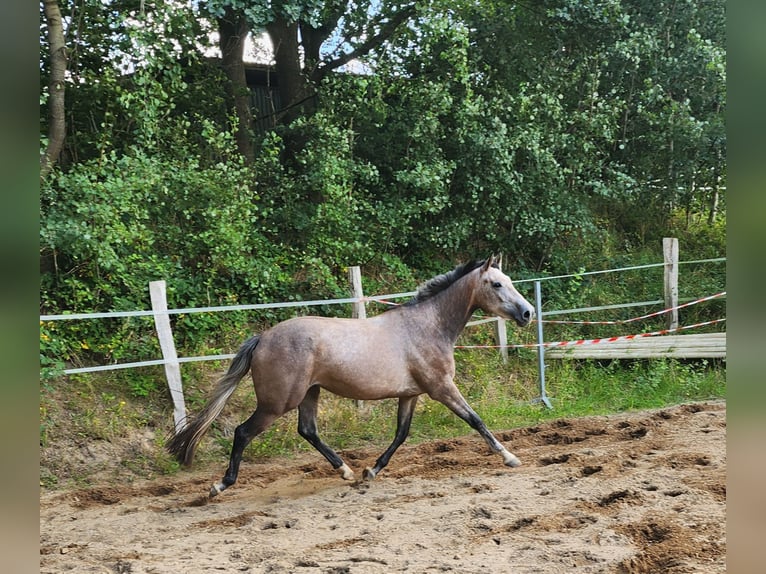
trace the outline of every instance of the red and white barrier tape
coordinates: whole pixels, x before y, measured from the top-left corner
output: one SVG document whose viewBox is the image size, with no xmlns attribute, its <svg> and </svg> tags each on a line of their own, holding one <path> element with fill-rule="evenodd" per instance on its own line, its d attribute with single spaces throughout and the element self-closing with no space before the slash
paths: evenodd
<svg viewBox="0 0 766 574">
<path fill-rule="evenodd" d="M 570 346 L 588 345 L 630 340 L 646 337 L 659 336 L 681 331 L 716 324 L 727 320 L 723 318 L 680 327 L 639 334 L 592 339 L 586 339 L 543 343 L 525 344 L 507 345 L 503 347 L 510 348 L 537 348 L 541 346 L 547 348 L 557 347 L 558 348 Z M 457 346 L 454 348 L 467 349 L 490 348 L 499 348 L 502 346 L 496 345 L 474 345 L 470 346 Z"/>
<path fill-rule="evenodd" d="M 659 336 L 681 331 L 710 325 L 726 321 L 726 318 L 698 323 L 691 325 L 645 333 L 631 335 L 592 339 L 585 339 L 573 341 L 567 341 L 547 343 L 542 344 L 545 347 L 561 347 L 581 345 L 588 345 L 602 343 L 607 343 L 630 340 L 646 337 Z"/>
<path fill-rule="evenodd" d="M 594 325 L 607 325 L 624 324 L 646 319 L 664 314 L 686 307 L 725 296 L 726 291 L 705 297 L 679 305 L 637 317 L 623 320 L 601 321 L 584 321 L 562 320 L 542 320 L 543 323 L 552 324 L 571 324 Z"/>
</svg>

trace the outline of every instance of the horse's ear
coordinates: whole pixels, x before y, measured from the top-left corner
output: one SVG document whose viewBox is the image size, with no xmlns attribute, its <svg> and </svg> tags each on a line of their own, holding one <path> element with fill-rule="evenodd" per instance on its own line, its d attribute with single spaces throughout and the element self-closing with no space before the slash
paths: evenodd
<svg viewBox="0 0 766 574">
<path fill-rule="evenodd" d="M 495 261 L 495 263 L 498 269 L 501 270 L 502 270 L 502 252 L 500 255 L 496 256 Z"/>
<path fill-rule="evenodd" d="M 487 272 L 494 263 L 494 255 L 492 255 L 485 260 L 483 265 L 481 269 L 482 274 L 483 273 Z"/>
</svg>

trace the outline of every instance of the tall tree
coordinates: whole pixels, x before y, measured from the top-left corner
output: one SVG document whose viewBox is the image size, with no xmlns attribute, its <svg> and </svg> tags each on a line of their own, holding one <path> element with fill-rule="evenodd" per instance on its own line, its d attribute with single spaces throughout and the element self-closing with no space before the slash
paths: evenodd
<svg viewBox="0 0 766 574">
<path fill-rule="evenodd" d="M 233 40 L 241 37 L 241 30 L 233 31 L 229 28 L 233 22 L 247 21 L 251 31 L 268 33 L 274 47 L 274 63 L 282 107 L 275 112 L 274 124 L 288 125 L 299 117 L 314 114 L 321 82 L 328 73 L 368 54 L 392 37 L 400 27 L 415 16 L 417 5 L 416 0 L 392 0 L 357 2 L 338 0 L 323 2 L 316 0 L 211 0 L 205 8 L 218 19 L 223 48 L 224 37 Z M 230 61 L 226 62 L 225 69 L 233 94 L 245 94 L 246 88 L 243 61 L 235 62 L 232 50 Z M 252 119 L 240 101 L 236 106 L 239 126 L 250 125 Z"/>
<path fill-rule="evenodd" d="M 43 0 L 43 9 L 46 20 L 49 49 L 49 58 L 50 72 L 48 88 L 48 100 L 49 119 L 48 142 L 46 148 L 40 158 L 41 167 L 40 178 L 44 178 L 57 162 L 63 148 L 66 134 L 65 115 L 65 87 L 67 64 L 67 55 L 64 37 L 64 28 L 60 9 L 57 0 Z"/>
<path fill-rule="evenodd" d="M 252 115 L 250 107 L 250 101 L 243 60 L 245 45 L 245 41 L 249 31 L 248 21 L 243 12 L 235 10 L 230 6 L 225 6 L 223 15 L 217 18 L 219 34 L 219 44 L 222 55 L 222 62 L 224 71 L 229 81 L 228 92 L 234 103 L 237 119 L 237 123 L 235 136 L 238 148 L 243 157 L 250 163 L 254 160 L 254 148 L 252 138 Z"/>
<path fill-rule="evenodd" d="M 273 45 L 276 71 L 280 80 L 280 94 L 283 104 L 281 119 L 282 123 L 289 123 L 301 115 L 314 113 L 316 107 L 314 99 L 321 83 L 328 73 L 347 64 L 354 59 L 364 56 L 380 46 L 394 34 L 399 26 L 415 15 L 415 2 L 379 2 L 380 11 L 372 17 L 368 17 L 376 3 L 372 2 L 349 3 L 337 1 L 328 3 L 324 9 L 318 12 L 307 12 L 303 17 L 295 18 L 287 12 L 276 15 L 274 19 L 267 23 L 266 28 Z M 337 45 L 323 54 L 322 48 L 332 37 Z"/>
</svg>

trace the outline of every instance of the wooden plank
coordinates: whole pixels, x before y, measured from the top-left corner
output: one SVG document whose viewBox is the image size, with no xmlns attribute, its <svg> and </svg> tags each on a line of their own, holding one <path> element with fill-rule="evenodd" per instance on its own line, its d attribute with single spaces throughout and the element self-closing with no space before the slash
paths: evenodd
<svg viewBox="0 0 766 574">
<path fill-rule="evenodd" d="M 163 280 L 150 282 L 149 286 L 152 308 L 154 312 L 154 319 L 163 357 L 165 361 L 164 367 L 174 407 L 174 419 L 176 432 L 180 431 L 185 425 L 186 413 L 180 368 L 174 343 L 168 312 L 166 294 L 166 284 Z"/>
<path fill-rule="evenodd" d="M 640 338 L 629 340 L 621 340 L 613 342 L 605 342 L 594 345 L 585 346 L 580 348 L 604 346 L 608 346 L 611 348 L 655 347 L 660 348 L 682 346 L 690 347 L 697 346 L 725 346 L 726 338 L 724 333 L 714 333 L 716 334 L 688 335 L 670 335 L 647 338 Z"/>
<path fill-rule="evenodd" d="M 678 335 L 670 335 L 618 341 L 610 343 L 602 343 L 561 348 L 546 349 L 545 358 L 599 359 L 646 358 L 668 357 L 681 358 L 726 358 L 726 333 L 710 333 L 708 334 Z"/>
</svg>

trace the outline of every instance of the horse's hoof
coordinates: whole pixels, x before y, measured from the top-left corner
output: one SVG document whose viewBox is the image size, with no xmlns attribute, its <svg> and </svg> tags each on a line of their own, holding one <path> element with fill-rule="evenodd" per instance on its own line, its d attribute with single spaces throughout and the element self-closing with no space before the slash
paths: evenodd
<svg viewBox="0 0 766 574">
<path fill-rule="evenodd" d="M 353 470 L 344 463 L 337 469 L 341 474 L 342 478 L 349 481 L 354 480 L 355 476 Z"/>
<path fill-rule="evenodd" d="M 504 454 L 504 464 L 510 467 L 514 468 L 519 466 L 523 463 L 514 455 L 508 452 L 507 456 Z"/>
<path fill-rule="evenodd" d="M 216 496 L 226 489 L 225 485 L 222 484 L 222 483 L 218 483 L 213 485 L 210 489 L 209 493 L 209 497 L 212 498 Z"/>
<path fill-rule="evenodd" d="M 376 472 L 375 472 L 370 468 L 369 467 L 364 469 L 363 474 L 363 479 L 366 481 L 370 481 L 374 480 L 376 476 Z"/>
</svg>

